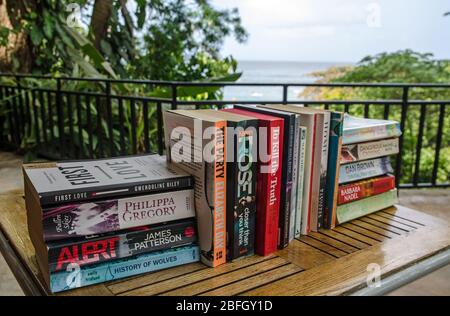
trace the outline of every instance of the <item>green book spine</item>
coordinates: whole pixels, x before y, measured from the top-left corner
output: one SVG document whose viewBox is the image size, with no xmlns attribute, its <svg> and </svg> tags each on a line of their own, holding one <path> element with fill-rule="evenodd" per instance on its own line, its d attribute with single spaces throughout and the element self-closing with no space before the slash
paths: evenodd
<svg viewBox="0 0 450 316">
<path fill-rule="evenodd" d="M 337 207 L 337 219 L 339 224 L 346 222 L 386 208 L 398 203 L 397 189 L 394 189 L 387 192 L 369 197 L 364 199 L 349 203 L 341 205 Z"/>
</svg>

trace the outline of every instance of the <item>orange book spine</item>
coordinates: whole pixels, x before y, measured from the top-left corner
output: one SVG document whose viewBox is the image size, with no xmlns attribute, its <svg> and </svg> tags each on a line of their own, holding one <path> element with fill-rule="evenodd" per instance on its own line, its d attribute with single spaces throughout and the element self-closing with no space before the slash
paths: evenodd
<svg viewBox="0 0 450 316">
<path fill-rule="evenodd" d="M 226 262 L 226 173 L 226 153 L 226 121 L 215 123 L 216 131 L 215 130 L 214 162 L 214 223 L 213 227 L 214 243 L 214 247 L 213 254 L 214 256 L 212 264 L 213 267 L 220 265 Z"/>
</svg>

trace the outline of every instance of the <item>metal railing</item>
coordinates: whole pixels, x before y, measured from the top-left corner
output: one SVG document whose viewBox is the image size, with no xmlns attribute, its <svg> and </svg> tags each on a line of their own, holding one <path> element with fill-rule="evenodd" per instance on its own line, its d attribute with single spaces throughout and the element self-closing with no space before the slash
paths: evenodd
<svg viewBox="0 0 450 316">
<path fill-rule="evenodd" d="M 126 80 L 64 77 L 56 78 L 48 76 L 15 74 L 0 74 L 0 145 L 5 148 L 20 149 L 31 147 L 42 156 L 52 159 L 71 159 L 113 156 L 146 152 L 157 152 L 162 154 L 164 150 L 162 113 L 165 109 L 214 107 L 219 109 L 232 104 L 302 104 L 308 106 L 339 110 L 352 113 L 357 110 L 366 117 L 394 118 L 399 120 L 403 134 L 400 138 L 400 154 L 396 156 L 394 163 L 396 178 L 400 188 L 416 187 L 450 187 L 450 182 L 438 182 L 438 172 L 445 167 L 440 164 L 444 130 L 450 128 L 445 126 L 446 110 L 450 100 L 410 100 L 409 96 L 411 89 L 450 89 L 450 84 L 354 83 L 299 83 L 183 82 L 140 80 Z M 401 98 L 392 100 L 301 100 L 289 98 L 289 89 L 306 87 L 341 88 L 397 89 Z M 281 91 L 280 100 L 195 100 L 186 97 L 186 90 L 204 88 L 244 87 L 277 88 Z M 432 145 L 432 169 L 424 176 L 421 171 L 422 151 Z M 426 122 L 438 120 L 436 129 L 431 139 L 434 144 L 423 146 L 425 132 L 430 132 Z M 417 142 L 411 153 L 405 154 L 405 133 L 413 132 L 414 128 L 414 138 Z M 405 166 L 403 162 L 407 156 L 409 160 L 411 178 L 400 181 Z M 412 111 L 416 113 L 411 123 L 407 121 Z M 443 144 L 446 149 L 450 144 Z M 132 87 L 140 87 L 138 91 Z M 410 152 L 412 145 L 408 143 Z M 159 90 L 159 95 L 153 92 Z"/>
</svg>

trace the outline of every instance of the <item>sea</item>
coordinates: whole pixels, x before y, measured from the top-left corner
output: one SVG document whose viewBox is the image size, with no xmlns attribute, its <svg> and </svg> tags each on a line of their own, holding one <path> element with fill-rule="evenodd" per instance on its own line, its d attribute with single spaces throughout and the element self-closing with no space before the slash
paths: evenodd
<svg viewBox="0 0 450 316">
<path fill-rule="evenodd" d="M 238 72 L 243 73 L 238 82 L 245 83 L 311 83 L 318 79 L 311 74 L 314 72 L 327 70 L 328 68 L 336 66 L 348 65 L 351 63 L 325 62 L 298 62 L 276 61 L 238 61 Z M 282 101 L 283 92 L 281 87 L 235 86 L 237 87 L 226 87 L 224 90 L 224 100 L 241 101 Z M 301 100 L 300 95 L 304 88 L 302 87 L 290 87 L 288 90 L 288 100 Z"/>
</svg>

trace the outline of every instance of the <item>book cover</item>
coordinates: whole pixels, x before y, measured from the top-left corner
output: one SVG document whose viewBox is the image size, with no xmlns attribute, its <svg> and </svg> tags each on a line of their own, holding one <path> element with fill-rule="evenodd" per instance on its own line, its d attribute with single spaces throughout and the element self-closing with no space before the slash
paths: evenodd
<svg viewBox="0 0 450 316">
<path fill-rule="evenodd" d="M 297 194 L 296 192 L 297 200 L 297 210 L 295 220 L 295 238 L 300 237 L 301 233 L 301 223 L 303 214 L 304 182 L 305 167 L 306 145 L 306 138 L 307 130 L 305 126 L 300 126 L 300 143 L 298 155 L 299 156 L 298 167 L 298 177 Z"/>
<path fill-rule="evenodd" d="M 372 196 L 356 201 L 337 206 L 337 220 L 339 224 L 346 222 L 392 206 L 398 202 L 397 189 L 393 189 L 384 193 Z"/>
<path fill-rule="evenodd" d="M 262 107 L 274 108 L 275 109 L 292 113 L 300 114 L 300 126 L 305 126 L 307 129 L 306 159 L 305 176 L 308 179 L 304 189 L 304 199 L 306 194 L 307 196 L 305 202 L 307 206 L 306 208 L 304 204 L 303 210 L 308 210 L 306 215 L 306 211 L 302 212 L 308 218 L 301 222 L 305 222 L 305 226 L 303 229 L 303 234 L 308 234 L 311 230 L 316 231 L 318 227 L 317 223 L 320 197 L 320 173 L 322 161 L 322 152 L 324 148 L 323 144 L 324 138 L 323 132 L 324 128 L 324 115 L 327 111 L 308 108 L 298 105 L 266 105 Z"/>
<path fill-rule="evenodd" d="M 258 154 L 256 201 L 256 221 L 255 250 L 258 255 L 266 256 L 276 251 L 278 242 L 278 231 L 280 200 L 281 179 L 283 148 L 284 120 L 280 118 L 255 112 L 235 108 L 225 110 L 234 113 L 248 116 L 258 120 Z"/>
<path fill-rule="evenodd" d="M 319 136 L 321 141 L 320 180 L 320 185 L 318 206 L 317 219 L 317 230 L 323 227 L 324 219 L 326 193 L 326 189 L 328 168 L 329 137 L 330 135 L 330 112 L 324 110 L 323 115 L 323 125 L 322 136 Z"/>
<path fill-rule="evenodd" d="M 227 120 L 227 133 L 228 145 L 227 152 L 231 154 L 227 158 L 227 260 L 234 260 L 246 256 L 254 254 L 255 231 L 256 215 L 256 185 L 257 151 L 257 134 L 258 121 L 250 117 L 241 115 L 224 110 L 221 110 L 215 113 L 217 116 Z"/>
<path fill-rule="evenodd" d="M 170 110 L 164 112 L 164 125 L 166 152 L 169 163 L 190 174 L 194 177 L 194 197 L 197 219 L 197 227 L 199 239 L 200 255 L 202 262 L 209 266 L 215 267 L 226 262 L 226 231 L 227 163 L 227 140 L 226 126 L 227 122 L 223 119 L 215 117 L 214 110 Z"/>
<path fill-rule="evenodd" d="M 395 177 L 392 175 L 387 175 L 366 180 L 355 182 L 344 185 L 339 186 L 338 195 L 338 203 L 339 205 L 351 202 L 374 195 L 380 194 L 395 188 Z"/>
<path fill-rule="evenodd" d="M 290 222 L 289 233 L 289 242 L 295 238 L 295 229 L 297 213 L 302 212 L 297 203 L 298 199 L 298 194 L 299 162 L 300 156 L 299 158 L 300 138 L 300 116 L 296 114 L 295 119 L 295 128 L 294 143 L 293 166 L 293 180 L 291 200 L 291 208 L 290 217 L 289 224 Z"/>
<path fill-rule="evenodd" d="M 360 118 L 345 114 L 344 120 L 343 139 L 343 145 L 347 144 L 364 142 L 381 139 L 397 137 L 401 136 L 400 124 L 396 121 L 375 119 Z"/>
<path fill-rule="evenodd" d="M 292 182 L 293 160 L 294 137 L 295 135 L 295 114 L 285 112 L 267 108 L 241 105 L 235 105 L 234 107 L 238 109 L 242 109 L 258 113 L 260 113 L 282 118 L 284 123 L 283 148 L 283 152 L 282 167 L 280 199 L 279 224 L 278 243 L 278 248 L 283 248 L 287 246 L 289 242 L 290 213 L 291 209 Z"/>
<path fill-rule="evenodd" d="M 390 139 L 385 139 L 376 141 L 361 143 L 353 144 L 349 144 L 342 146 L 341 155 L 341 164 L 352 162 L 371 159 L 395 154 L 399 153 L 399 138 L 392 138 Z"/>
<path fill-rule="evenodd" d="M 44 239 L 51 240 L 105 233 L 130 228 L 176 220 L 187 218 L 195 216 L 194 195 L 194 189 L 185 190 L 123 198 L 107 200 L 67 204 L 60 206 L 51 208 L 47 208 L 42 211 L 42 220 Z"/>
<path fill-rule="evenodd" d="M 324 227 L 329 229 L 335 227 L 336 223 L 336 216 L 337 198 L 339 181 L 340 159 L 342 143 L 343 125 L 344 113 L 340 112 L 335 112 L 331 112 L 330 125 L 330 134 L 329 138 L 330 146 L 329 148 L 327 176 L 325 202 L 324 215 Z"/>
<path fill-rule="evenodd" d="M 75 264 L 70 265 L 65 271 L 50 274 L 50 290 L 54 293 L 68 290 L 132 276 L 195 262 L 199 261 L 199 250 L 198 246 L 186 246 L 158 252 L 148 253 L 125 259 L 120 259 L 81 268 Z"/>
<path fill-rule="evenodd" d="M 164 157 L 157 155 L 142 155 L 104 159 L 27 164 L 23 165 L 25 180 L 30 183 L 39 199 L 41 206 L 74 202 L 86 201 L 96 199 L 104 199 L 111 197 L 152 193 L 192 188 L 192 177 L 185 173 L 168 168 Z"/>
<path fill-rule="evenodd" d="M 195 219 L 191 219 L 173 222 L 157 225 L 145 226 L 113 233 L 91 236 L 83 238 L 59 240 L 47 243 L 48 255 L 48 264 L 51 273 L 66 270 L 67 266 L 72 264 L 76 264 L 80 267 L 94 264 L 128 257 L 150 252 L 164 250 L 191 244 L 197 241 L 197 235 L 195 227 Z"/>
<path fill-rule="evenodd" d="M 393 169 L 390 162 L 389 157 L 383 157 L 370 160 L 363 161 L 346 164 L 340 166 L 339 184 L 365 179 L 382 175 L 389 173 L 393 173 Z"/>
</svg>

